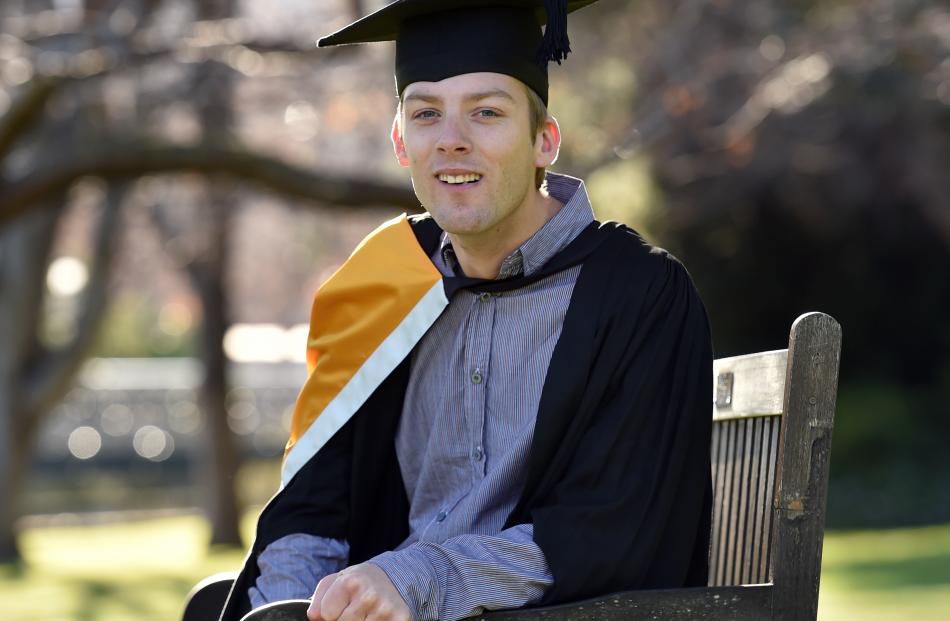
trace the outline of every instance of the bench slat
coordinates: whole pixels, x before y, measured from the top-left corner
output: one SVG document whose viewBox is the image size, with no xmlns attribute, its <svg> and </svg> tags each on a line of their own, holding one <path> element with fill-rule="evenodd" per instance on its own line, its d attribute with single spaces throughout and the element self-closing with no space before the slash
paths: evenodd
<svg viewBox="0 0 950 621">
<path fill-rule="evenodd" d="M 755 504 L 757 496 L 757 490 L 755 484 L 757 467 L 756 436 L 759 418 L 753 418 L 742 421 L 745 427 L 744 472 L 744 497 L 740 510 L 740 514 L 742 522 L 742 540 L 736 551 L 740 558 L 735 584 L 752 583 L 751 577 L 752 561 L 752 548 L 755 537 L 754 522 Z"/>
<path fill-rule="evenodd" d="M 787 361 L 787 351 L 785 349 L 725 358 L 714 361 L 713 376 L 715 398 L 713 405 L 713 420 L 719 420 L 781 414 L 783 407 L 785 377 Z M 731 389 L 727 405 L 723 402 L 720 378 L 731 372 Z"/>
<path fill-rule="evenodd" d="M 710 549 L 710 567 L 709 586 L 715 586 L 764 583 L 771 580 L 768 552 L 771 539 L 772 515 L 778 437 L 782 417 L 773 416 L 721 420 L 714 423 L 711 452 L 712 476 L 714 491 Z"/>
<path fill-rule="evenodd" d="M 721 534 L 719 526 L 723 523 L 724 505 L 724 469 L 722 465 L 725 461 L 726 452 L 724 444 L 726 436 L 719 429 L 719 425 L 714 425 L 711 441 L 711 455 L 713 495 L 710 550 L 709 579 L 709 585 L 719 584 L 719 564 L 722 552 L 720 548 Z"/>
<path fill-rule="evenodd" d="M 771 546 L 773 523 L 773 512 L 775 481 L 777 462 L 777 449 L 781 427 L 778 419 L 771 419 L 771 424 L 765 431 L 763 440 L 767 443 L 767 458 L 764 463 L 766 484 L 761 506 L 763 513 L 764 524 L 762 529 L 763 545 L 761 549 L 759 572 L 766 580 L 771 581 L 772 574 L 771 567 Z"/>
</svg>

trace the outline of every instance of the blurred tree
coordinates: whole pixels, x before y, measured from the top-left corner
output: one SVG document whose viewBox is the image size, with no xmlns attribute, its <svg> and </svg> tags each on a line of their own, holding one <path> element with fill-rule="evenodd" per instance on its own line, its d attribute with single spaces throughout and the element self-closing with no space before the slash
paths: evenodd
<svg viewBox="0 0 950 621">
<path fill-rule="evenodd" d="M 852 338 L 848 349 L 865 370 L 909 381 L 931 381 L 940 371 L 950 344 L 950 315 L 937 309 L 950 301 L 950 275 L 950 103 L 950 69 L 946 62 L 950 44 L 943 34 L 950 12 L 919 0 L 785 4 L 726 0 L 715 3 L 683 2 L 660 19 L 667 20 L 641 65 L 641 100 L 634 117 L 654 119 L 654 130 L 639 132 L 637 146 L 646 149 L 666 201 L 663 228 L 704 279 L 716 307 L 724 309 L 741 299 L 741 312 L 720 313 L 715 327 L 728 348 L 742 350 L 782 333 L 789 317 L 816 303 L 839 315 Z M 886 317 L 911 298 L 916 303 L 908 311 L 921 320 L 898 331 L 879 330 Z M 859 292 L 865 303 L 856 306 L 852 297 Z"/>
<path fill-rule="evenodd" d="M 688 264 L 710 312 L 718 356 L 783 346 L 789 324 L 800 312 L 823 309 L 843 324 L 842 396 L 832 476 L 831 523 L 855 525 L 950 519 L 949 466 L 943 445 L 950 428 L 946 404 L 950 386 L 950 117 L 950 11 L 945 3 L 917 0 L 779 2 L 775 0 L 682 0 L 677 2 L 599 3 L 577 15 L 597 25 L 583 42 L 605 58 L 628 58 L 636 79 L 632 89 L 603 71 L 572 74 L 559 94 L 568 100 L 564 109 L 581 119 L 594 118 L 607 143 L 596 157 L 568 146 L 567 159 L 595 181 L 627 183 L 639 166 L 650 169 L 655 200 L 647 211 L 629 199 L 626 216 L 638 228 L 645 228 Z M 632 92 L 631 104 L 622 118 L 608 104 Z M 909 502 L 879 502 L 885 486 L 889 497 Z M 895 401 L 908 416 L 894 416 Z M 833 486 L 847 478 L 851 490 Z M 872 388 L 877 400 L 860 396 Z"/>
<path fill-rule="evenodd" d="M 3 32 L 0 39 L 0 315 L 0 467 L 0 561 L 17 557 L 14 524 L 18 514 L 17 500 L 39 421 L 63 395 L 91 346 L 107 300 L 108 268 L 118 230 L 120 206 L 139 178 L 149 174 L 185 172 L 254 182 L 281 195 L 305 199 L 320 206 L 361 207 L 385 204 L 417 210 L 417 199 L 407 186 L 340 174 L 323 174 L 252 152 L 228 135 L 233 92 L 229 85 L 230 63 L 244 53 L 310 56 L 314 47 L 289 40 L 255 39 L 252 29 L 231 27 L 231 2 L 203 3 L 144 0 L 138 2 L 86 1 L 78 15 L 41 0 L 24 0 L 0 5 Z M 207 497 L 216 542 L 237 542 L 236 503 L 230 479 L 235 461 L 224 409 L 224 357 L 221 340 L 228 321 L 222 271 L 227 259 L 228 222 L 239 201 L 237 195 L 212 184 L 203 205 L 196 206 L 206 223 L 207 254 L 188 268 L 206 309 L 202 348 L 206 371 L 202 402 L 215 433 Z M 100 179 L 102 211 L 93 232 L 95 254 L 69 343 L 52 348 L 40 339 L 50 253 L 71 192 L 89 179 Z M 149 110 L 157 96 L 188 102 L 195 96 L 202 130 L 195 140 L 165 142 L 128 108 Z M 135 76 L 152 64 L 183 68 L 181 87 L 157 94 Z M 154 15 L 170 5 L 189 7 L 198 17 L 189 36 L 170 35 Z M 323 61 L 339 54 L 322 54 Z"/>
<path fill-rule="evenodd" d="M 4 346 L 0 352 L 0 496 L 5 500 L 0 506 L 0 561 L 18 558 L 14 532 L 20 488 L 31 453 L 34 437 L 42 417 L 66 393 L 76 372 L 91 348 L 105 306 L 110 259 L 113 253 L 120 205 L 126 192 L 124 183 L 109 188 L 99 219 L 91 275 L 83 291 L 71 339 L 58 347 L 51 348 L 39 339 L 50 247 L 63 204 L 46 204 L 0 233 L 0 339 Z"/>
<path fill-rule="evenodd" d="M 211 544 L 241 545 L 238 521 L 240 514 L 234 483 L 238 462 L 234 438 L 228 425 L 226 401 L 228 390 L 227 358 L 223 346 L 225 334 L 230 324 L 225 269 L 228 263 L 233 216 L 240 197 L 220 183 L 207 183 L 204 202 L 207 207 L 200 213 L 190 212 L 184 227 L 172 231 L 161 213 L 162 205 L 156 205 L 153 217 L 167 240 L 186 235 L 199 237 L 202 242 L 188 246 L 202 249 L 197 257 L 177 257 L 176 263 L 185 267 L 201 302 L 202 320 L 200 335 L 204 373 L 199 400 L 207 422 L 204 432 L 209 450 L 202 453 L 196 466 L 197 478 L 203 480 L 205 510 L 211 524 Z M 210 58 L 198 64 L 190 81 L 203 142 L 226 147 L 234 142 L 233 68 Z M 197 4 L 198 20 L 219 20 L 233 17 L 234 0 L 215 0 Z"/>
</svg>

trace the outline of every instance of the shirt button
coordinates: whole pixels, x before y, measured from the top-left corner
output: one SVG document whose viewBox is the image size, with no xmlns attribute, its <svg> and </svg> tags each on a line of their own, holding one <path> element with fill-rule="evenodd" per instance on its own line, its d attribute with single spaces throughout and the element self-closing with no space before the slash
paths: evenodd
<svg viewBox="0 0 950 621">
<path fill-rule="evenodd" d="M 441 522 L 445 520 L 448 514 L 444 511 L 440 511 L 435 518 L 437 522 Z"/>
<path fill-rule="evenodd" d="M 473 451 L 473 457 L 476 462 L 480 462 L 484 456 L 484 452 L 482 446 L 476 446 Z"/>
<path fill-rule="evenodd" d="M 479 369 L 477 369 L 471 374 L 471 379 L 474 384 L 480 384 L 482 381 L 482 375 Z"/>
<path fill-rule="evenodd" d="M 479 298 L 482 302 L 486 302 L 491 299 L 492 295 L 491 293 L 487 292 L 484 292 L 480 293 Z"/>
</svg>

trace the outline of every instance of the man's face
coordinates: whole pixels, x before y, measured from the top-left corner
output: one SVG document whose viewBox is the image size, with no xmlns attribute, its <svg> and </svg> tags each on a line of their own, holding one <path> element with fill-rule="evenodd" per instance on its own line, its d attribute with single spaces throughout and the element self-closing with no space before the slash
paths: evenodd
<svg viewBox="0 0 950 621">
<path fill-rule="evenodd" d="M 403 114 L 394 122 L 393 141 L 397 157 L 402 165 L 409 168 L 415 193 L 443 230 L 453 234 L 476 236 L 500 231 L 533 198 L 535 168 L 549 165 L 552 159 L 542 145 L 546 141 L 530 137 L 529 102 L 522 83 L 511 76 L 484 72 L 458 75 L 438 82 L 418 82 L 410 84 L 404 91 Z"/>
</svg>

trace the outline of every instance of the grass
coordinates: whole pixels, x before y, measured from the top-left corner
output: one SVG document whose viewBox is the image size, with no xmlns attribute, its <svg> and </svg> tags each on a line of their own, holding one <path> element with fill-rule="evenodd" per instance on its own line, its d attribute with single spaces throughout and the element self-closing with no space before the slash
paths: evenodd
<svg viewBox="0 0 950 621">
<path fill-rule="evenodd" d="M 36 621 L 43 619 L 62 621 L 172 621 L 180 619 L 185 595 L 196 582 L 211 574 L 240 568 L 244 551 L 234 549 L 208 550 L 209 530 L 200 516 L 181 516 L 128 523 L 94 526 L 33 529 L 23 533 L 21 541 L 25 562 L 22 566 L 0 566 L 0 610 L 5 621 Z"/>
<path fill-rule="evenodd" d="M 208 528 L 200 517 L 182 516 L 128 523 L 79 527 L 35 528 L 22 534 L 25 563 L 20 566 L 0 566 L 0 608 L 4 621 L 34 621 L 45 618 L 60 621 L 176 621 L 180 616 L 184 596 L 195 582 L 215 572 L 237 569 L 244 555 L 240 550 L 207 550 Z M 826 621 L 859 619 L 866 621 L 913 619 L 920 621 L 946 619 L 950 604 L 950 525 L 935 527 L 881 531 L 833 532 L 826 535 L 819 618 Z M 245 534 L 252 529 L 251 517 L 244 521 Z"/>
<path fill-rule="evenodd" d="M 946 620 L 950 609 L 950 525 L 907 529 L 829 533 L 825 538 L 819 607 L 819 619 L 876 621 L 906 619 L 918 621 Z"/>
</svg>

